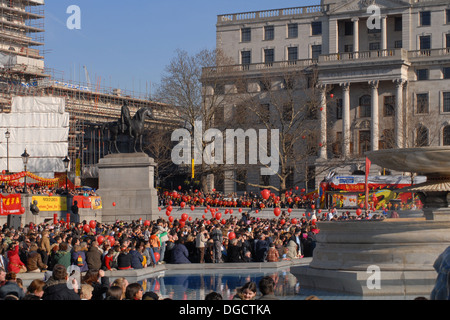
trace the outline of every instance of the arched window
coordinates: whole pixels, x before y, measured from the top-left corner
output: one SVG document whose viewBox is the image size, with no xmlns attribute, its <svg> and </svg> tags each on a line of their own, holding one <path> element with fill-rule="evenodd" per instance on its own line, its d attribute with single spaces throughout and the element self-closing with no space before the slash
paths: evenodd
<svg viewBox="0 0 450 320">
<path fill-rule="evenodd" d="M 416 133 L 416 146 L 419 147 L 424 147 L 429 145 L 429 130 L 424 126 L 422 125 L 418 127 Z"/>
<path fill-rule="evenodd" d="M 448 125 L 444 127 L 443 132 L 443 145 L 445 146 L 449 146 L 450 144 L 450 125 Z"/>
<path fill-rule="evenodd" d="M 365 95 L 361 97 L 360 96 L 359 105 L 359 117 L 371 117 L 371 96 L 369 95 Z"/>
</svg>

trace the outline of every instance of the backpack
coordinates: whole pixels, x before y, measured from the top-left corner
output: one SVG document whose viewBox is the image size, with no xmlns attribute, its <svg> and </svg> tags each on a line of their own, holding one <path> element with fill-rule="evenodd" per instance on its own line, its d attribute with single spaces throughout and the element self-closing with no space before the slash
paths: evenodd
<svg viewBox="0 0 450 320">
<path fill-rule="evenodd" d="M 76 262 L 76 264 L 77 266 L 82 267 L 84 264 L 83 257 L 80 255 L 78 255 Z"/>
</svg>

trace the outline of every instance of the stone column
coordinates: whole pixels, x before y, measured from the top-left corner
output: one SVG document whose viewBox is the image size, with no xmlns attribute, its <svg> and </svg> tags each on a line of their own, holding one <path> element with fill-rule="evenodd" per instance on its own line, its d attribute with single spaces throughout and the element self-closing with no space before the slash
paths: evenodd
<svg viewBox="0 0 450 320">
<path fill-rule="evenodd" d="M 378 150 L 379 140 L 379 108 L 378 89 L 379 81 L 370 81 L 369 84 L 371 88 L 371 124 L 371 150 L 373 151 Z"/>
<path fill-rule="evenodd" d="M 353 52 L 359 52 L 359 18 L 352 18 L 353 24 L 354 31 L 353 34 Z"/>
<path fill-rule="evenodd" d="M 351 142 L 350 133 L 350 83 L 346 82 L 340 84 L 342 88 L 343 92 L 343 112 L 342 119 L 343 125 L 342 132 L 343 142 L 342 149 L 343 147 L 342 153 L 344 158 L 347 158 L 350 154 L 350 140 Z"/>
<path fill-rule="evenodd" d="M 381 17 L 381 48 L 382 50 L 386 50 L 387 48 L 387 18 L 388 17 L 385 16 Z"/>
<path fill-rule="evenodd" d="M 320 123 L 320 138 L 319 143 L 321 144 L 319 150 L 319 157 L 323 159 L 327 159 L 327 112 L 326 89 L 326 85 L 321 85 L 318 86 L 318 87 L 320 91 L 320 102 L 319 111 L 320 117 L 319 115 Z"/>
<path fill-rule="evenodd" d="M 397 79 L 393 81 L 395 83 L 396 87 L 396 94 L 395 117 L 395 147 L 398 148 L 403 148 L 403 86 L 405 82 L 405 80 L 401 79 Z"/>
</svg>

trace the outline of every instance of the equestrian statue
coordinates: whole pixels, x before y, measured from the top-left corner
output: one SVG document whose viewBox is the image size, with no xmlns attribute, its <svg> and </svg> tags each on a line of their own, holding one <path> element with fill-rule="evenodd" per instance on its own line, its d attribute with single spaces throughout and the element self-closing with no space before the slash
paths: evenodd
<svg viewBox="0 0 450 320">
<path fill-rule="evenodd" d="M 139 144 L 140 152 L 143 152 L 142 148 L 142 144 L 144 132 L 146 118 L 154 119 L 153 113 L 151 107 L 144 107 L 138 110 L 132 118 L 130 115 L 130 111 L 126 102 L 121 109 L 121 115 L 119 120 L 106 123 L 102 125 L 102 132 L 109 131 L 109 148 L 112 152 L 113 150 L 117 153 L 121 153 L 120 152 L 117 145 L 117 139 L 119 135 L 124 135 L 129 137 L 134 140 L 134 152 L 138 152 L 136 147 L 139 139 Z"/>
</svg>

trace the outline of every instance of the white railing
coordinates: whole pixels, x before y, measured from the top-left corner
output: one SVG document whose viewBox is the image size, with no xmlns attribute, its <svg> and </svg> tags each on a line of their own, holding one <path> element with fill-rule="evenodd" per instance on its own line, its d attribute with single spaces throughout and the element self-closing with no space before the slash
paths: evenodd
<svg viewBox="0 0 450 320">
<path fill-rule="evenodd" d="M 358 60 L 365 60 L 381 58 L 385 58 L 394 57 L 406 59 L 407 58 L 406 54 L 406 50 L 402 49 L 388 49 L 384 50 L 363 51 L 357 52 L 345 52 L 323 55 L 319 56 L 319 62 L 347 61 Z"/>
<path fill-rule="evenodd" d="M 328 5 L 316 5 L 314 6 L 297 7 L 278 9 L 258 11 L 247 12 L 230 14 L 218 15 L 218 22 L 220 23 L 233 22 L 247 20 L 263 19 L 267 18 L 282 17 L 299 16 L 309 14 L 316 14 L 328 11 Z"/>
<path fill-rule="evenodd" d="M 438 49 L 429 49 L 419 50 L 409 51 L 408 54 L 408 58 L 410 59 L 426 57 L 434 57 L 450 55 L 450 48 L 440 48 Z"/>
</svg>

